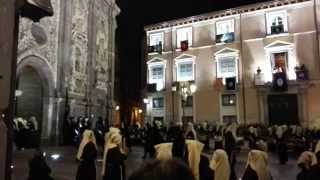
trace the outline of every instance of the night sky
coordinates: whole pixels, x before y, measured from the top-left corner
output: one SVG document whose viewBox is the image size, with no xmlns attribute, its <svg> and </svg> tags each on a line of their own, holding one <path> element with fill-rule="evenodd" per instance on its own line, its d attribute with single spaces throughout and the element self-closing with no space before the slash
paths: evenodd
<svg viewBox="0 0 320 180">
<path fill-rule="evenodd" d="M 226 9 L 248 4 L 265 1 L 267 0 L 157 0 L 117 0 L 117 3 L 121 9 L 121 13 L 117 18 L 118 22 L 117 39 L 120 62 L 120 76 L 121 86 L 120 91 L 122 102 L 131 100 L 135 101 L 140 99 L 140 88 L 145 85 L 141 81 L 141 79 L 145 73 L 141 68 L 141 64 L 143 57 L 142 48 L 142 42 L 144 35 L 143 26 L 169 20 L 191 16 L 218 10 Z"/>
</svg>

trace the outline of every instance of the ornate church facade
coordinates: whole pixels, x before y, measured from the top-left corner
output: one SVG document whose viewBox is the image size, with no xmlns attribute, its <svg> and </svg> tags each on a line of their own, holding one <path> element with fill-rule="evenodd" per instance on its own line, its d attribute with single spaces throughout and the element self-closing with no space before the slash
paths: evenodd
<svg viewBox="0 0 320 180">
<path fill-rule="evenodd" d="M 20 18 L 19 33 L 18 56 L 17 74 L 16 117 L 28 118 L 35 115 L 41 126 L 42 138 L 49 139 L 59 137 L 62 131 L 63 121 L 68 117 L 79 117 L 79 116 L 96 118 L 101 117 L 107 120 L 111 123 L 113 119 L 114 109 L 115 103 L 113 94 L 114 84 L 115 48 L 115 31 L 117 27 L 116 18 L 120 11 L 114 0 L 51 0 L 55 12 L 54 16 L 43 18 L 40 22 L 35 23 L 28 19 L 24 18 Z"/>
</svg>

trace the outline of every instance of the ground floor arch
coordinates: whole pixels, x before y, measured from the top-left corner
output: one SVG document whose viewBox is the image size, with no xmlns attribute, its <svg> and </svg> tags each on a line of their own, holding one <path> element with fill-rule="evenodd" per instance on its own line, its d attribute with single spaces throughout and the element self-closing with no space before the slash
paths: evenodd
<svg viewBox="0 0 320 180">
<path fill-rule="evenodd" d="M 22 58 L 19 62 L 17 68 L 17 80 L 16 89 L 20 91 L 21 95 L 16 97 L 16 116 L 21 117 L 27 119 L 32 116 L 36 117 L 39 127 L 40 136 L 43 141 L 49 141 L 54 139 L 57 131 L 56 127 L 58 123 L 56 117 L 57 101 L 55 97 L 55 87 L 52 69 L 45 59 L 33 55 Z"/>
</svg>

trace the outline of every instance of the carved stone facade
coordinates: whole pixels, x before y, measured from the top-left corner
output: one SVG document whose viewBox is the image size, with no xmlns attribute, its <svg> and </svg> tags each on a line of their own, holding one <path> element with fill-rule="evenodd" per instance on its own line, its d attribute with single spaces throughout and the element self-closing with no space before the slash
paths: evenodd
<svg viewBox="0 0 320 180">
<path fill-rule="evenodd" d="M 100 116 L 112 122 L 113 89 L 114 75 L 114 42 L 116 26 L 116 16 L 120 11 L 114 0 L 51 0 L 54 10 L 54 16 L 45 18 L 38 23 L 34 23 L 28 19 L 21 18 L 20 22 L 17 78 L 19 79 L 20 72 L 27 67 L 31 67 L 35 69 L 43 81 L 44 97 L 43 103 L 42 134 L 42 138 L 54 138 L 59 136 L 65 114 L 65 108 L 69 106 L 69 112 L 68 116 L 78 117 L 79 116 L 88 116 L 92 114 L 96 117 Z"/>
</svg>

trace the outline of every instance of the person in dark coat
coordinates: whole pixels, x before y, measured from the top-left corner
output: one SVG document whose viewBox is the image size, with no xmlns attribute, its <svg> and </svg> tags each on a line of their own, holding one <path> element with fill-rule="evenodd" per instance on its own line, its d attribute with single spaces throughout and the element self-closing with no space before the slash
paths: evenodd
<svg viewBox="0 0 320 180">
<path fill-rule="evenodd" d="M 42 151 L 38 150 L 36 150 L 36 151 L 33 158 L 29 161 L 29 175 L 28 180 L 52 180 L 54 179 L 50 176 L 51 170 L 49 166 L 48 166 L 44 158 Z"/>
<path fill-rule="evenodd" d="M 282 165 L 287 163 L 288 159 L 288 149 L 286 140 L 288 136 L 288 132 L 285 125 L 281 127 L 278 128 L 282 128 L 278 130 L 278 136 L 277 134 L 278 141 L 277 139 L 278 149 L 279 161 Z M 281 131 L 282 129 L 282 134 L 280 133 Z"/>
<path fill-rule="evenodd" d="M 310 168 L 310 175 L 308 180 L 319 180 L 320 178 L 320 151 L 315 153 L 317 154 L 316 155 L 317 163 Z"/>
<path fill-rule="evenodd" d="M 77 155 L 77 160 L 80 161 L 77 172 L 76 176 L 76 180 L 96 180 L 96 168 L 95 163 L 97 156 L 97 147 L 94 132 L 90 130 L 85 130 L 83 134 L 83 137 L 81 142 L 79 148 Z"/>
<path fill-rule="evenodd" d="M 311 166 L 315 164 L 316 162 L 317 161 L 315 156 L 314 153 L 308 151 L 304 151 L 300 156 L 297 163 L 299 168 L 301 169 L 301 170 L 298 174 L 296 178 L 298 180 L 309 180 L 310 178 L 309 179 L 310 174 L 310 170 Z"/>
<path fill-rule="evenodd" d="M 110 138 L 105 145 L 104 157 L 103 162 L 102 172 L 103 180 L 125 180 L 125 166 L 124 162 L 126 158 L 126 153 L 123 149 L 121 142 L 122 138 L 120 134 L 115 132 L 115 133 L 110 134 L 109 138 Z"/>
</svg>

